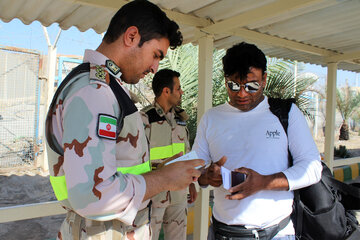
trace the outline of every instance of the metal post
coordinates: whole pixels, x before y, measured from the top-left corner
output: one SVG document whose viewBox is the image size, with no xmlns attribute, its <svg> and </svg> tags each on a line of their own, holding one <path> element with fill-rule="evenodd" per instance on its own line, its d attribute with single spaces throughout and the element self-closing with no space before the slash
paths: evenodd
<svg viewBox="0 0 360 240">
<path fill-rule="evenodd" d="M 48 47 L 48 63 L 47 67 L 48 71 L 47 78 L 47 95 L 46 108 L 45 108 L 47 111 L 51 103 L 54 92 L 55 75 L 56 69 L 56 58 L 57 50 L 56 45 L 59 39 L 61 33 L 61 29 L 60 29 L 53 45 L 51 45 L 49 37 L 47 31 L 45 27 L 43 27 L 44 34 L 47 41 Z M 44 162 L 40 164 L 43 170 L 48 170 L 47 151 L 45 146 L 44 149 Z"/>
</svg>

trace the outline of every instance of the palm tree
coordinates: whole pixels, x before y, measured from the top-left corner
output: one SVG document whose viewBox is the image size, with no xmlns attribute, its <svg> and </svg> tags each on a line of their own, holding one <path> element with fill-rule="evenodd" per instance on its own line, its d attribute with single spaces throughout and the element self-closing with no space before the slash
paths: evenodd
<svg viewBox="0 0 360 240">
<path fill-rule="evenodd" d="M 343 121 L 340 131 L 339 140 L 349 140 L 349 130 L 348 121 L 349 119 L 355 112 L 360 105 L 360 93 L 355 91 L 352 91 L 347 82 L 344 88 L 338 89 L 337 90 L 336 106 L 340 113 L 342 117 Z"/>
<path fill-rule="evenodd" d="M 174 50 L 169 50 L 165 58 L 160 62 L 159 69 L 169 68 L 177 71 L 181 74 L 180 78 L 182 88 L 184 92 L 182 101 L 182 105 L 190 117 L 187 124 L 190 134 L 190 142 L 192 145 L 196 133 L 198 82 L 198 47 L 191 44 L 187 44 L 179 47 Z M 294 63 L 290 61 L 277 60 L 273 59 L 268 59 L 268 82 L 264 93 L 269 96 L 285 98 L 296 97 L 299 108 L 307 114 L 308 106 L 310 100 L 302 94 L 318 79 L 315 75 L 305 74 L 299 75 L 295 82 L 293 71 L 294 67 Z M 213 107 L 226 102 L 228 98 L 225 85 L 222 63 L 222 58 L 225 54 L 225 50 L 219 50 L 215 49 L 213 52 L 213 74 L 212 79 L 213 89 L 212 94 L 213 102 Z M 145 82 L 150 87 L 152 76 L 147 76 Z"/>
<path fill-rule="evenodd" d="M 264 94 L 270 97 L 286 99 L 290 98 L 294 98 L 298 107 L 308 118 L 313 119 L 312 115 L 311 100 L 307 93 L 315 90 L 310 87 L 319 79 L 316 75 L 311 73 L 301 73 L 295 77 L 294 69 L 295 63 L 291 61 L 287 60 L 280 60 L 272 58 L 268 58 L 268 72 L 267 82 L 266 86 L 264 90 Z"/>
<path fill-rule="evenodd" d="M 174 50 L 169 50 L 168 53 L 164 59 L 160 64 L 159 69 L 169 68 L 178 71 L 180 74 L 181 85 L 184 92 L 182 103 L 183 107 L 189 115 L 189 119 L 186 123 L 190 133 L 190 143 L 192 144 L 196 135 L 197 121 L 197 108 L 198 86 L 198 47 L 191 44 L 187 44 L 179 47 Z M 221 60 L 225 53 L 225 50 L 214 50 L 213 55 L 213 79 L 212 77 L 213 89 L 212 93 L 213 99 L 213 105 L 215 106 L 225 102 L 227 98 L 222 69 L 222 62 Z"/>
</svg>

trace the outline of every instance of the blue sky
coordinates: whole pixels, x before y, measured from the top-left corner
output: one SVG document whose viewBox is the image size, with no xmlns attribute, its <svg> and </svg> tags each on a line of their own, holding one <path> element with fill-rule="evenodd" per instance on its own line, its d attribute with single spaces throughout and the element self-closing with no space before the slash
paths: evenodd
<svg viewBox="0 0 360 240">
<path fill-rule="evenodd" d="M 47 54 L 47 43 L 40 23 L 36 21 L 29 25 L 25 25 L 19 19 L 15 19 L 10 22 L 6 23 L 0 20 L 0 45 L 7 46 L 17 47 L 36 50 L 41 52 L 43 54 Z M 63 30 L 60 36 L 57 46 L 57 50 L 58 54 L 69 55 L 83 55 L 85 49 L 95 49 L 100 44 L 102 37 L 93 30 L 91 29 L 85 32 L 80 32 L 76 27 L 72 27 L 65 31 Z M 350 86 L 360 86 L 360 74 L 353 73 L 353 72 L 338 70 L 338 86 L 344 86 L 346 78 Z M 321 82 L 324 82 L 327 73 L 327 69 L 317 65 L 305 64 L 304 72 L 312 72 L 319 76 Z M 58 24 L 56 22 L 47 28 L 51 43 L 54 43 L 56 37 L 59 30 Z"/>
</svg>

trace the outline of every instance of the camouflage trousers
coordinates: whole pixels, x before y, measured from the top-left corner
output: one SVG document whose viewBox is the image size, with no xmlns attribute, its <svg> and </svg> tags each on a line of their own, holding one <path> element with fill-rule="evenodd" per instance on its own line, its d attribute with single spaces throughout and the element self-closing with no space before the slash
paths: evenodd
<svg viewBox="0 0 360 240">
<path fill-rule="evenodd" d="M 148 207 L 138 212 L 133 225 L 127 225 L 123 223 L 118 220 L 104 221 L 96 221 L 84 218 L 72 211 L 68 211 L 66 217 L 61 226 L 60 232 L 58 233 L 57 240 L 126 240 L 151 240 L 151 235 L 149 219 L 149 212 Z"/>
<path fill-rule="evenodd" d="M 186 240 L 187 214 L 187 190 L 180 190 L 182 191 L 163 192 L 159 194 L 152 198 L 151 221 L 152 240 L 158 240 L 161 228 L 163 226 L 165 240 Z"/>
</svg>

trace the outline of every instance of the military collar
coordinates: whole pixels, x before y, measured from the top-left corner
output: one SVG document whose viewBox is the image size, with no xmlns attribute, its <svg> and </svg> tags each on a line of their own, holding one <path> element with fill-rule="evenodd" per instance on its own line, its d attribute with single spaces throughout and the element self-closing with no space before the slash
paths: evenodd
<svg viewBox="0 0 360 240">
<path fill-rule="evenodd" d="M 154 100 L 153 105 L 158 115 L 162 117 L 165 116 L 165 112 L 161 106 Z"/>
<path fill-rule="evenodd" d="M 153 105 L 156 111 L 159 116 L 165 116 L 166 114 L 162 107 L 154 100 Z M 168 113 L 176 114 L 175 113 L 174 108 L 171 108 Z"/>
<path fill-rule="evenodd" d="M 120 79 L 120 78 L 122 74 L 120 70 L 120 66 L 119 68 L 112 60 L 107 59 L 105 62 L 105 65 L 107 69 L 108 69 L 110 74 L 114 76 L 116 78 Z"/>
</svg>

